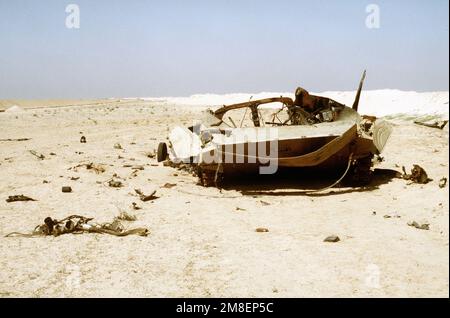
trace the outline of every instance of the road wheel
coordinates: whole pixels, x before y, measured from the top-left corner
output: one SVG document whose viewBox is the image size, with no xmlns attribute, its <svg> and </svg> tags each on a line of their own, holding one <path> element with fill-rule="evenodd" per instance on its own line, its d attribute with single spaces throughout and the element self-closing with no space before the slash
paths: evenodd
<svg viewBox="0 0 450 318">
<path fill-rule="evenodd" d="M 372 181 L 373 173 L 371 169 L 372 165 L 372 156 L 368 156 L 363 158 L 358 159 L 353 162 L 349 172 L 346 177 L 345 183 L 351 186 L 366 186 Z"/>
<path fill-rule="evenodd" d="M 162 161 L 166 160 L 168 154 L 167 150 L 167 146 L 165 142 L 160 142 L 158 146 L 157 155 L 157 160 L 158 162 L 162 162 Z"/>
</svg>

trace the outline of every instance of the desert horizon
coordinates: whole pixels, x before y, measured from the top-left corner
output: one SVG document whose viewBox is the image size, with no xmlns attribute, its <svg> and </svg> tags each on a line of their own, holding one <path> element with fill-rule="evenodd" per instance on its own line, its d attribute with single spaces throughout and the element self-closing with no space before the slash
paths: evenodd
<svg viewBox="0 0 450 318">
<path fill-rule="evenodd" d="M 166 96 L 158 97 L 154 96 L 150 97 L 118 97 L 75 99 L 0 99 L 0 110 L 5 110 L 10 107 L 15 106 L 19 106 L 24 108 L 45 107 L 87 105 L 90 106 L 112 102 L 126 103 L 130 104 L 136 101 L 143 101 L 164 102 L 171 104 L 186 106 L 206 106 L 213 107 L 247 101 L 253 99 L 260 99 L 268 97 L 277 96 L 293 97 L 293 92 L 260 92 L 258 93 L 228 93 L 224 94 L 206 93 L 202 93 L 181 97 Z M 445 117 L 448 112 L 449 91 L 431 91 L 427 92 L 405 91 L 397 89 L 380 89 L 378 90 L 363 90 L 361 98 L 362 108 L 364 112 L 382 116 L 397 114 L 402 114 L 423 115 L 432 114 Z M 355 97 L 356 91 L 325 91 L 311 94 L 322 96 L 327 96 L 350 106 Z"/>
</svg>

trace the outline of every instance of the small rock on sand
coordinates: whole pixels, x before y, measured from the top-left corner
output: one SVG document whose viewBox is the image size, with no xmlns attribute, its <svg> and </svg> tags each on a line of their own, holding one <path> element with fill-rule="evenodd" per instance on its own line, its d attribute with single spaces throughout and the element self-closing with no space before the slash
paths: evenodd
<svg viewBox="0 0 450 318">
<path fill-rule="evenodd" d="M 394 214 L 392 215 L 387 214 L 382 217 L 387 218 L 401 218 L 401 216 L 397 214 Z"/>
<path fill-rule="evenodd" d="M 414 227 L 418 229 L 425 230 L 429 230 L 429 225 L 428 223 L 424 223 L 420 224 L 418 222 L 414 221 L 409 221 L 411 222 L 406 223 L 410 226 Z"/>
<path fill-rule="evenodd" d="M 8 196 L 8 199 L 7 197 L 6 202 L 11 203 L 9 202 L 24 201 L 36 201 L 36 200 L 30 197 L 23 195 L 14 195 L 12 196 Z"/>
<path fill-rule="evenodd" d="M 123 185 L 121 181 L 112 179 L 113 180 L 108 181 L 108 185 L 111 187 L 113 187 L 118 188 L 123 186 Z"/>
<path fill-rule="evenodd" d="M 62 188 L 62 192 L 64 193 L 68 193 L 72 192 L 72 188 L 69 186 L 63 186 Z"/>
<path fill-rule="evenodd" d="M 136 202 L 132 202 L 132 208 L 135 210 L 139 210 L 142 208 L 135 203 Z"/>
<path fill-rule="evenodd" d="M 331 235 L 327 237 L 324 240 L 324 242 L 334 242 L 332 243 L 340 241 L 340 238 L 336 235 Z"/>
</svg>

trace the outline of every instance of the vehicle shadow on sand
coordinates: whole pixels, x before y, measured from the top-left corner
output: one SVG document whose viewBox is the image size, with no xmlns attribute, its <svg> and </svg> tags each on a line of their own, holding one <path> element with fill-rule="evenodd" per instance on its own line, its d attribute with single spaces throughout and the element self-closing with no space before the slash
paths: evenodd
<svg viewBox="0 0 450 318">
<path fill-rule="evenodd" d="M 367 185 L 361 186 L 353 186 L 344 181 L 331 188 L 321 191 L 320 190 L 326 188 L 334 183 L 341 176 L 334 174 L 321 172 L 289 171 L 282 171 L 272 175 L 250 175 L 230 176 L 222 181 L 221 187 L 225 190 L 235 190 L 240 192 L 244 195 L 262 195 L 285 196 L 307 195 L 308 196 L 325 196 L 357 192 L 364 192 L 376 190 L 381 186 L 390 182 L 395 178 L 399 178 L 399 172 L 391 169 L 374 169 L 373 175 L 371 181 Z"/>
</svg>

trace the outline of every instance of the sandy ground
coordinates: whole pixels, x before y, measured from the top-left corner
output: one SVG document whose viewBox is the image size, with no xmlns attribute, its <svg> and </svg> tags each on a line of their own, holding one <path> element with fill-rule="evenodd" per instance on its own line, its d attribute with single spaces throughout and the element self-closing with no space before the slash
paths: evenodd
<svg viewBox="0 0 450 318">
<path fill-rule="evenodd" d="M 196 178 L 187 173 L 163 166 L 147 156 L 177 123 L 190 124 L 199 114 L 195 107 L 173 107 L 162 102 L 140 101 L 115 102 L 104 100 L 83 106 L 39 107 L 17 112 L 0 112 L 0 139 L 31 138 L 27 141 L 0 141 L 0 297 L 101 297 L 108 296 L 131 297 L 330 297 L 449 297 L 449 187 L 438 188 L 439 178 L 449 177 L 448 132 L 415 125 L 410 122 L 395 122 L 394 131 L 383 155 L 385 159 L 378 168 L 397 169 L 403 165 L 409 170 L 414 163 L 423 166 L 433 181 L 425 185 L 412 184 L 400 179 L 386 180 L 366 189 L 336 189 L 334 193 L 320 196 L 305 196 L 298 193 L 298 186 L 283 190 L 279 195 L 261 194 L 245 195 L 238 189 L 222 190 L 198 186 Z M 71 214 L 80 214 L 93 217 L 99 222 L 110 221 L 119 214 L 119 208 L 136 215 L 138 221 L 125 223 L 127 227 L 148 227 L 151 233 L 148 237 L 133 236 L 121 237 L 93 234 L 68 235 L 37 238 L 3 238 L 5 234 L 14 231 L 29 232 L 47 216 L 60 219 Z M 83 168 L 68 169 L 77 165 L 91 162 L 104 164 L 107 170 L 99 175 Z M 151 202 L 141 202 L 134 192 L 135 187 L 147 193 L 155 189 L 160 198 Z M 6 203 L 5 198 L 15 194 L 29 195 L 39 201 Z M 106 183 L 114 173 L 123 178 L 124 188 L 111 188 Z M 406 225 L 411 220 L 430 223 L 430 230 L 420 230 Z M 342 241 L 328 244 L 322 240 L 333 233 Z M 145 169 L 134 174 L 126 164 L 143 165 Z M 45 155 L 45 160 L 39 160 L 28 151 L 35 150 Z M 61 187 L 67 185 L 73 188 L 73 193 L 62 193 Z M 130 206 L 134 201 L 143 209 L 134 211 Z M 256 233 L 258 227 L 269 228 L 268 233 Z M 175 188 L 163 188 L 164 183 L 176 183 Z M 81 134 L 87 137 L 87 144 L 80 143 Z M 120 143 L 123 149 L 114 149 L 114 143 Z M 52 106 L 63 106 L 56 101 Z"/>
</svg>

